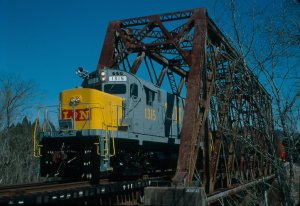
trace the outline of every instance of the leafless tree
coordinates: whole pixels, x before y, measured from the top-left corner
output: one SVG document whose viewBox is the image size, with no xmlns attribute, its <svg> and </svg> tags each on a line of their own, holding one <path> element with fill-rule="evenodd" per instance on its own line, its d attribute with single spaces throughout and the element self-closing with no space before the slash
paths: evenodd
<svg viewBox="0 0 300 206">
<path fill-rule="evenodd" d="M 37 162 L 33 157 L 33 135 L 34 125 L 30 123 L 26 117 L 26 109 L 33 108 L 37 105 L 34 105 L 35 99 L 39 96 L 34 81 L 27 81 L 22 79 L 16 75 L 8 74 L 1 74 L 0 77 L 0 184 L 15 184 L 36 181 L 38 180 L 37 169 Z"/>
<path fill-rule="evenodd" d="M 24 110 L 32 106 L 29 102 L 33 100 L 36 96 L 35 82 L 31 81 L 21 80 L 18 76 L 9 74 L 2 74 L 0 77 L 0 129 L 9 128 L 21 112 L 22 112 L 24 116 Z"/>
<path fill-rule="evenodd" d="M 255 74 L 259 77 L 272 96 L 275 128 L 281 130 L 284 138 L 288 139 L 288 146 L 289 174 L 286 174 L 284 168 L 277 162 L 278 158 L 274 157 L 274 164 L 277 169 L 278 174 L 279 184 L 284 195 L 283 203 L 287 205 L 294 205 L 291 195 L 291 188 L 293 177 L 293 155 L 296 151 L 295 142 L 295 133 L 299 126 L 300 121 L 299 117 L 300 97 L 300 78 L 299 74 L 300 50 L 300 3 L 295 1 L 281 0 L 271 0 L 264 2 L 254 2 L 229 0 L 227 1 L 215 1 L 213 14 L 218 25 L 222 25 L 225 29 L 224 33 L 228 36 L 239 53 L 240 53 L 244 63 L 250 66 Z"/>
<path fill-rule="evenodd" d="M 22 122 L 10 127 L 10 128 L 5 130 L 0 133 L 0 142 L 1 140 L 0 149 L 0 185 L 17 184 L 35 182 L 39 180 L 38 169 L 38 160 L 33 158 L 33 137 L 32 139 L 33 134 L 34 124 L 31 124 L 25 116 Z"/>
</svg>

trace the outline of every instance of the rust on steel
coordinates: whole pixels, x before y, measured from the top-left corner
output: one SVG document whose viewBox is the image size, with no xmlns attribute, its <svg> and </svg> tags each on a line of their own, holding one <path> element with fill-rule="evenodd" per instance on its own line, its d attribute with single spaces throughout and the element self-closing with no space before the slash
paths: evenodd
<svg viewBox="0 0 300 206">
<path fill-rule="evenodd" d="M 174 184 L 188 186 L 196 182 L 201 186 L 205 187 L 207 193 L 212 193 L 219 188 L 228 188 L 233 186 L 235 179 L 243 184 L 273 173 L 270 161 L 272 157 L 273 130 L 272 119 L 271 98 L 257 78 L 245 64 L 242 58 L 210 18 L 206 9 L 198 9 L 113 21 L 109 24 L 97 67 L 100 71 L 103 67 L 116 68 L 139 75 L 139 72 L 147 75 L 149 80 L 160 88 L 168 82 L 171 93 L 185 98 L 185 108 L 180 137 L 181 141 L 177 166 L 177 171 L 173 179 Z"/>
<path fill-rule="evenodd" d="M 199 132 L 202 127 L 208 113 L 204 111 L 208 110 L 205 104 L 201 104 L 199 108 L 199 103 L 206 102 L 203 94 L 202 96 L 200 91 L 204 89 L 203 86 L 204 82 L 202 76 L 203 75 L 202 71 L 205 64 L 205 60 L 206 26 L 207 21 L 206 18 L 206 10 L 196 10 L 191 18 L 193 18 L 194 27 L 195 33 L 194 32 L 193 47 L 191 53 L 192 63 L 190 67 L 188 78 L 187 89 L 187 93 L 185 109 L 181 134 L 180 138 L 181 140 L 181 144 L 179 150 L 179 154 L 177 166 L 177 171 L 173 179 L 175 184 L 182 183 L 189 185 L 191 184 L 193 173 L 196 163 L 196 159 L 198 155 L 199 143 L 200 137 Z M 200 112 L 198 111 L 200 108 Z"/>
</svg>

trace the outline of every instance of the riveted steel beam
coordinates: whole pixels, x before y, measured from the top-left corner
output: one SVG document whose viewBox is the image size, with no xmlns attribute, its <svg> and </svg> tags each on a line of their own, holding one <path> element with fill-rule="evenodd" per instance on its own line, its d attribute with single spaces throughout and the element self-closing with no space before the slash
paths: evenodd
<svg viewBox="0 0 300 206">
<path fill-rule="evenodd" d="M 153 84 L 161 87 L 163 82 L 169 82 L 174 95 L 185 97 L 185 108 L 180 137 L 181 142 L 177 167 L 177 171 L 173 179 L 174 184 L 189 186 L 197 179 L 201 179 L 201 186 L 205 186 L 206 192 L 211 193 L 220 188 L 233 186 L 233 180 L 247 181 L 259 178 L 263 175 L 269 175 L 272 171 L 270 164 L 273 126 L 272 122 L 271 97 L 259 82 L 257 78 L 245 64 L 242 57 L 227 40 L 208 15 L 206 9 L 193 9 L 187 11 L 167 13 L 111 22 L 108 28 L 98 65 L 99 70 L 104 67 L 117 68 L 136 74 L 141 69 L 146 71 Z M 169 81 L 164 81 L 167 77 Z"/>
</svg>

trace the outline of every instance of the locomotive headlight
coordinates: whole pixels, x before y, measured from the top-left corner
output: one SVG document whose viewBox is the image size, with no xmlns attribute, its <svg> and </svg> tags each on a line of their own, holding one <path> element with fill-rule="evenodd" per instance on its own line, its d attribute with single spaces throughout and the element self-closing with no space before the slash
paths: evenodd
<svg viewBox="0 0 300 206">
<path fill-rule="evenodd" d="M 70 98 L 70 103 L 74 103 L 75 102 L 75 98 L 73 97 Z"/>
<path fill-rule="evenodd" d="M 80 97 L 78 96 L 74 97 L 71 97 L 70 100 L 70 105 L 71 105 L 75 106 L 80 103 Z"/>
<path fill-rule="evenodd" d="M 80 101 L 80 97 L 77 96 L 75 99 L 75 103 L 77 103 L 77 105 Z"/>
<path fill-rule="evenodd" d="M 101 80 L 104 81 L 105 81 L 106 77 L 106 75 L 104 71 L 102 71 L 100 75 L 101 75 Z"/>
</svg>

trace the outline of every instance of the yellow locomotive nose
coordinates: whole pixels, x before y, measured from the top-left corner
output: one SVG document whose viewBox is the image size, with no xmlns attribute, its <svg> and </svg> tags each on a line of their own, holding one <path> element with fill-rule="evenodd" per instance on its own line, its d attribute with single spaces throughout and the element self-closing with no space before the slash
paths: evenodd
<svg viewBox="0 0 300 206">
<path fill-rule="evenodd" d="M 64 121 L 69 120 L 72 124 L 71 128 L 67 129 L 82 130 L 92 129 L 109 130 L 116 130 L 120 123 L 122 116 L 122 106 L 123 98 L 109 94 L 98 90 L 87 88 L 75 88 L 77 89 L 66 90 L 60 93 L 60 99 L 61 104 L 60 115 L 60 120 Z"/>
</svg>

